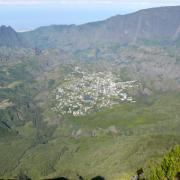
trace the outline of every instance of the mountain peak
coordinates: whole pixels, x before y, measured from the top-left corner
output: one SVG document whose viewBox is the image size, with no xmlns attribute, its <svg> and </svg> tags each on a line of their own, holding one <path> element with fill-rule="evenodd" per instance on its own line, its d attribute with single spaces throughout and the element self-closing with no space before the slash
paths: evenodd
<svg viewBox="0 0 180 180">
<path fill-rule="evenodd" d="M 22 45 L 22 43 L 21 39 L 15 30 L 10 26 L 7 26 L 3 25 L 1 26 L 0 27 L 0 46 L 11 47 L 18 47 Z"/>
</svg>

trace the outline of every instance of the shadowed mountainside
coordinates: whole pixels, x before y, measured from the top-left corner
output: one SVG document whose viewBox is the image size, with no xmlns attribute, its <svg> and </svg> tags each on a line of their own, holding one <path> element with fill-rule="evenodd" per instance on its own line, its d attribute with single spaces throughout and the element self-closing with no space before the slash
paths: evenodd
<svg viewBox="0 0 180 180">
<path fill-rule="evenodd" d="M 180 15 L 180 6 L 173 7 L 166 7 L 156 8 L 141 10 L 137 12 L 131 14 L 114 16 L 106 20 L 77 26 L 75 25 L 54 25 L 45 27 L 41 27 L 33 31 L 29 32 L 21 33 L 21 34 L 31 45 L 36 46 L 42 48 L 52 47 L 71 48 L 78 49 L 82 49 L 103 44 L 115 43 L 122 44 L 135 43 L 140 40 L 147 40 L 151 41 L 158 40 L 166 41 L 170 42 L 179 40 L 180 36 L 180 21 L 179 23 Z"/>
<path fill-rule="evenodd" d="M 8 27 L 4 26 L 1 26 L 0 29 L 0 46 L 11 47 L 21 47 L 23 46 L 23 42 L 21 41 L 23 41 L 19 34 L 13 29 L 9 26 Z"/>
</svg>

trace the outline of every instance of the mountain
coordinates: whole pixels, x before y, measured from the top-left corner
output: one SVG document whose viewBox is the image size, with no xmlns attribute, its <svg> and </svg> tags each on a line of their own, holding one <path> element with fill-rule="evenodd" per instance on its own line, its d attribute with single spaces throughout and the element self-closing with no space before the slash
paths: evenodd
<svg viewBox="0 0 180 180">
<path fill-rule="evenodd" d="M 75 25 L 54 25 L 46 27 L 41 27 L 33 31 L 22 33 L 20 34 L 32 44 L 30 45 L 37 46 L 42 48 L 51 47 L 71 48 L 78 49 L 82 49 L 94 46 L 108 44 L 113 43 L 117 43 L 122 45 L 131 43 L 135 43 L 142 40 L 155 41 L 157 40 L 170 42 L 179 40 L 180 36 L 180 25 L 179 21 L 180 17 L 180 6 L 174 6 L 172 7 L 164 7 L 156 8 L 141 10 L 137 12 L 131 14 L 114 16 L 106 20 L 77 26 Z"/>
<path fill-rule="evenodd" d="M 137 170 L 143 168 L 145 176 L 152 180 L 160 180 L 155 176 L 163 173 L 164 178 L 174 177 L 179 168 L 179 159 L 173 159 L 179 156 L 179 148 L 172 151 L 159 161 L 169 148 L 180 143 L 180 118 L 180 60 L 179 31 L 180 7 L 166 7 L 139 11 L 128 15 L 116 16 L 100 22 L 90 23 L 78 26 L 74 25 L 66 25 L 41 27 L 33 31 L 17 33 L 10 27 L 2 26 L 0 33 L 1 41 L 0 52 L 0 149 L 0 179 L 40 179 L 50 179 L 64 177 L 71 179 L 90 179 L 97 176 L 103 177 L 107 180 L 130 180 Z M 167 171 L 166 163 L 171 163 Z M 153 167 L 152 172 L 149 168 Z"/>
<path fill-rule="evenodd" d="M 19 47 L 23 45 L 22 43 L 22 39 L 21 38 L 18 34 L 12 27 L 8 26 L 9 27 L 5 26 L 1 26 L 0 29 L 0 46 L 11 47 Z"/>
</svg>

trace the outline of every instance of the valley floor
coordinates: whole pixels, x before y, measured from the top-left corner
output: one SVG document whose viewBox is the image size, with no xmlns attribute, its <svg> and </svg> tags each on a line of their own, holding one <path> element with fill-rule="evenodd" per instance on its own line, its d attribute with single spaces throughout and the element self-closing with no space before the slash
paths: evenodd
<svg viewBox="0 0 180 180">
<path fill-rule="evenodd" d="M 179 117 L 180 97 L 179 93 L 173 93 L 158 95 L 154 97 L 149 97 L 145 100 L 134 104 L 124 104 L 116 106 L 110 109 L 104 110 L 85 116 L 80 117 L 66 116 L 64 120 L 59 127 L 53 130 L 53 135 L 47 142 L 39 143 L 35 143 L 36 130 L 30 122 L 22 126 L 17 129 L 19 133 L 17 136 L 10 135 L 5 138 L 1 139 L 0 146 L 1 151 L 0 156 L 0 178 L 12 178 L 21 171 L 25 172 L 28 176 L 34 179 L 50 178 L 54 177 L 63 176 L 76 180 L 78 174 L 82 175 L 86 180 L 98 175 L 104 176 L 107 180 L 128 179 L 134 175 L 137 169 L 143 167 L 147 167 L 151 159 L 159 159 L 173 144 L 180 144 L 179 125 Z"/>
</svg>

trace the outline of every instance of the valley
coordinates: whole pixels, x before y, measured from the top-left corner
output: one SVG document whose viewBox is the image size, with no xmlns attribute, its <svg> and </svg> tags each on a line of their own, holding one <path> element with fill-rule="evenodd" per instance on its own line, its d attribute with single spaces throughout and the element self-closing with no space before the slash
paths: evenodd
<svg viewBox="0 0 180 180">
<path fill-rule="evenodd" d="M 64 83 L 60 85 L 55 94 L 55 98 L 58 103 L 55 108 L 54 106 L 53 110 L 62 114 L 72 114 L 75 116 L 80 116 L 89 113 L 94 110 L 102 109 L 104 107 L 110 107 L 121 102 L 127 101 L 132 103 L 135 102 L 132 97 L 128 96 L 127 93 L 128 89 L 136 88 L 137 89 L 139 85 L 136 81 L 131 81 L 121 82 L 121 80 L 114 76 L 111 72 L 107 72 L 89 73 L 82 71 L 79 67 L 75 67 L 75 69 L 69 76 L 64 79 Z"/>
<path fill-rule="evenodd" d="M 124 81 L 117 75 L 108 71 L 99 71 L 91 72 L 92 63 L 85 63 L 79 64 L 78 62 L 61 64 L 57 67 L 43 72 L 41 63 L 35 65 L 34 60 L 30 60 L 27 64 L 23 62 L 19 63 L 13 68 L 5 66 L 8 75 L 5 83 L 1 88 L 1 103 L 3 108 L 0 109 L 1 115 L 1 138 L 0 142 L 1 154 L 0 158 L 2 163 L 1 170 L 1 178 L 15 177 L 21 171 L 33 179 L 48 178 L 63 176 L 73 179 L 78 179 L 77 173 L 88 179 L 99 174 L 109 179 L 128 179 L 133 176 L 137 168 L 144 167 L 148 167 L 149 160 L 161 157 L 172 145 L 180 143 L 179 132 L 179 116 L 180 97 L 178 91 L 169 91 L 162 93 L 151 89 L 151 94 L 147 95 L 145 89 L 140 82 L 134 80 Z M 75 115 L 68 112 L 71 107 L 81 103 L 86 107 L 93 107 L 87 113 Z M 63 113 L 62 108 L 67 107 L 59 105 L 64 102 L 68 105 L 72 104 L 68 110 Z M 86 99 L 84 103 L 80 97 L 87 94 L 95 99 Z M 101 104 L 108 101 L 113 102 L 110 104 L 105 104 L 102 108 Z M 95 107 L 88 104 L 93 102 L 97 103 Z M 13 71 L 18 67 L 18 74 Z M 8 158 L 11 153 L 11 160 Z M 65 94 L 62 97 L 63 90 Z M 57 105 L 58 109 L 54 110 Z"/>
<path fill-rule="evenodd" d="M 24 174 L 32 179 L 51 179 L 61 177 L 66 177 L 72 180 L 78 180 L 81 175 L 85 180 L 89 180 L 93 177 L 102 176 L 108 180 L 129 180 L 135 175 L 137 170 L 143 168 L 145 180 L 161 180 L 159 174 L 164 178 L 172 180 L 179 167 L 178 162 L 179 154 L 180 134 L 179 130 L 180 124 L 180 49 L 178 29 L 180 15 L 179 6 L 138 11 L 129 15 L 116 16 L 101 22 L 90 23 L 78 26 L 74 25 L 41 27 L 32 31 L 18 33 L 10 27 L 2 26 L 0 30 L 0 164 L 0 179 L 11 179 Z M 164 174 L 166 162 L 163 158 L 171 160 L 171 155 L 174 159 L 171 168 Z M 164 25 L 169 24 L 166 30 Z"/>
</svg>

